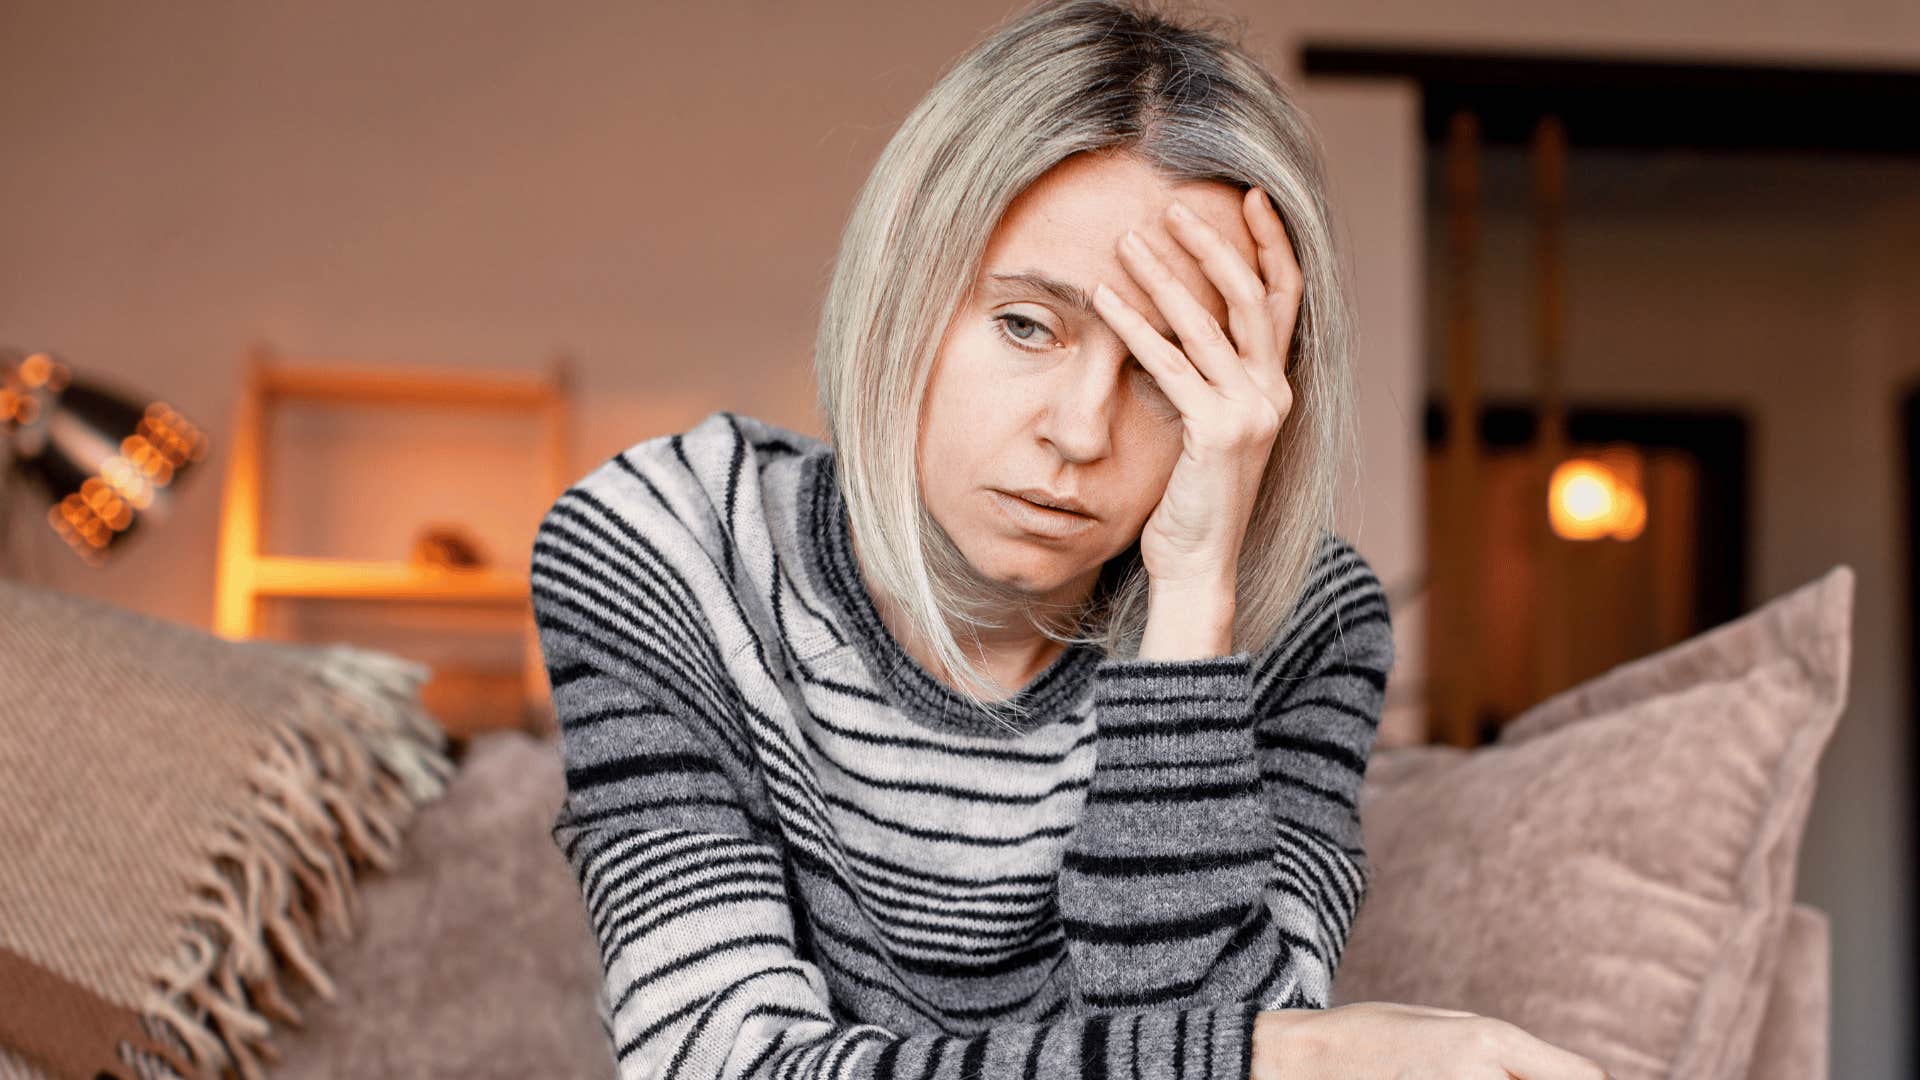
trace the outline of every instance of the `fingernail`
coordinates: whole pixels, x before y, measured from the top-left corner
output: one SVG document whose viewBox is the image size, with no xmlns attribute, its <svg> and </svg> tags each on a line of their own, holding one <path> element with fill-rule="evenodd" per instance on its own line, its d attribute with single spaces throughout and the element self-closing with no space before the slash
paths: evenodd
<svg viewBox="0 0 1920 1080">
<path fill-rule="evenodd" d="M 1171 202 L 1171 214 L 1177 219 L 1189 222 L 1197 220 L 1197 216 L 1180 201 L 1176 199 Z"/>
</svg>

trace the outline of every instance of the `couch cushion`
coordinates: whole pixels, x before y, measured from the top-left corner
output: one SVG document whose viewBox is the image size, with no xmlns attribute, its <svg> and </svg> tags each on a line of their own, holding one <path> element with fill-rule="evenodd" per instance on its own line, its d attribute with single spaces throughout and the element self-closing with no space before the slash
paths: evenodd
<svg viewBox="0 0 1920 1080">
<path fill-rule="evenodd" d="M 1822 752 L 1842 708 L 1847 679 L 1853 571 L 1843 566 L 1739 619 L 1549 699 L 1514 721 L 1498 743 L 1469 751 L 1442 745 L 1378 750 L 1362 787 L 1362 831 L 1376 873 L 1336 978 L 1334 1001 L 1388 1000 L 1457 1008 L 1509 1020 L 1538 1037 L 1602 1062 L 1617 1078 L 1678 1076 L 1736 1080 L 1747 1073 L 1791 901 L 1793 867 Z"/>
<path fill-rule="evenodd" d="M 318 1080 L 335 1077 L 518 1076 L 604 1080 L 616 1071 L 597 1007 L 602 971 L 577 885 L 548 831 L 565 789 L 554 741 L 510 730 L 479 734 L 461 752 L 459 771 L 440 800 L 421 809 L 407 837 L 410 856 L 391 873 L 370 875 L 362 887 L 365 916 L 358 939 L 325 953 L 339 999 L 284 1042 L 286 1060 L 274 1073 L 276 1080 Z"/>
<path fill-rule="evenodd" d="M 1830 919 L 1824 911 L 1806 904 L 1795 904 L 1790 911 L 1747 1080 L 1826 1080 L 1829 1073 L 1829 1042 L 1831 999 L 1830 961 L 1831 957 Z"/>
</svg>

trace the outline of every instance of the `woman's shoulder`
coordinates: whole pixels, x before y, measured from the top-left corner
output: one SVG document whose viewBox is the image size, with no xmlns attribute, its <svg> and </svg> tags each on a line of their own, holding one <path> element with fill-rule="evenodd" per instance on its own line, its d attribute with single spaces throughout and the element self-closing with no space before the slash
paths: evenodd
<svg viewBox="0 0 1920 1080">
<path fill-rule="evenodd" d="M 566 488 L 545 513 L 536 537 L 536 560 L 546 548 L 578 548 L 590 539 L 600 552 L 629 552 L 638 545 L 673 562 L 684 557 L 708 557 L 721 566 L 731 560 L 743 533 L 768 526 L 768 504 L 781 502 L 802 481 L 805 463 L 829 451 L 821 439 L 722 408 L 687 429 L 642 439 L 606 458 Z"/>
<path fill-rule="evenodd" d="M 1377 663 L 1383 667 L 1392 666 L 1393 638 L 1389 597 L 1371 564 L 1351 541 L 1333 530 L 1323 530 L 1302 591 L 1284 630 L 1269 643 L 1264 664 L 1297 667 L 1303 664 Z M 1330 650 L 1324 647 L 1336 641 L 1340 648 Z"/>
<path fill-rule="evenodd" d="M 723 496 L 729 483 L 738 483 L 746 465 L 751 462 L 758 469 L 779 461 L 796 460 L 827 451 L 823 440 L 732 410 L 717 410 L 685 430 L 650 437 L 634 443 L 599 463 L 578 485 L 603 486 L 607 481 L 639 471 L 657 482 L 663 479 L 692 483 Z"/>
<path fill-rule="evenodd" d="M 548 516 L 571 504 L 591 506 L 603 514 L 613 511 L 635 528 L 687 526 L 705 518 L 730 523 L 742 509 L 743 497 L 751 497 L 767 484 L 793 484 L 804 461 L 828 452 L 824 440 L 730 410 L 718 410 L 686 429 L 642 439 L 605 458 L 558 496 Z"/>
<path fill-rule="evenodd" d="M 1321 532 L 1316 554 L 1302 598 L 1331 597 L 1350 599 L 1364 595 L 1377 595 L 1384 600 L 1384 590 L 1374 569 L 1355 544 L 1336 531 L 1328 529 Z"/>
</svg>

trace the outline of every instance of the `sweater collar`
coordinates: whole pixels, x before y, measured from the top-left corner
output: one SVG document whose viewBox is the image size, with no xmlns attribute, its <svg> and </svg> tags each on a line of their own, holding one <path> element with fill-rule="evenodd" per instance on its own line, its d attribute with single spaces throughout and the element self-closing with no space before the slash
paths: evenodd
<svg viewBox="0 0 1920 1080">
<path fill-rule="evenodd" d="M 830 447 L 803 463 L 803 491 L 799 506 L 802 545 L 811 575 L 840 617 L 861 657 L 900 711 L 923 726 L 985 736 L 1015 737 L 1059 722 L 1077 721 L 1079 701 L 1102 654 L 1097 645 L 1071 644 L 1011 699 L 1031 709 L 1024 719 L 999 708 L 984 710 L 925 669 L 899 642 L 885 624 L 859 570 L 852 541 L 848 509 L 837 479 L 835 451 Z"/>
</svg>

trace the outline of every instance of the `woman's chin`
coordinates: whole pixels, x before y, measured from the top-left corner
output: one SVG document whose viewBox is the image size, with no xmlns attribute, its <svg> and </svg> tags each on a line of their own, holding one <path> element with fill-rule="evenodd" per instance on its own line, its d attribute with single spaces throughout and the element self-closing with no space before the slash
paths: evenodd
<svg viewBox="0 0 1920 1080">
<path fill-rule="evenodd" d="M 1097 566 L 1091 567 L 1069 558 L 1063 553 L 1048 555 L 1018 542 L 1002 542 L 984 557 L 971 560 L 975 570 L 985 578 L 1035 596 L 1046 596 L 1071 587 L 1078 581 L 1097 571 Z"/>
</svg>

